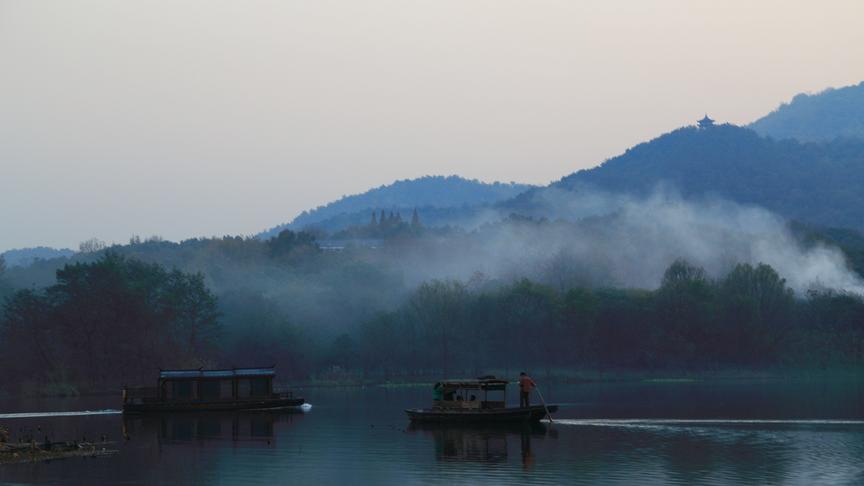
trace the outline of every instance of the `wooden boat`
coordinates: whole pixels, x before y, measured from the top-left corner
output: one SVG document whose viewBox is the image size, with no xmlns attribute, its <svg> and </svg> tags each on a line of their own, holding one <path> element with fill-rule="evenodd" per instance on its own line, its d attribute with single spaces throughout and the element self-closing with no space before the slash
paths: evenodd
<svg viewBox="0 0 864 486">
<path fill-rule="evenodd" d="M 557 411 L 558 405 L 538 405 L 526 407 L 506 407 L 506 391 L 507 381 L 491 377 L 486 377 L 473 380 L 455 380 L 436 383 L 432 408 L 405 409 L 406 413 L 413 422 L 458 422 L 467 423 L 490 422 L 538 422 L 548 414 Z M 490 391 L 493 395 L 490 400 Z"/>
<path fill-rule="evenodd" d="M 239 368 L 219 370 L 161 370 L 156 387 L 123 388 L 123 413 L 209 411 L 243 411 L 280 409 L 297 407 L 305 403 L 303 398 L 293 396 L 292 392 L 275 392 L 273 388 L 274 368 Z"/>
</svg>

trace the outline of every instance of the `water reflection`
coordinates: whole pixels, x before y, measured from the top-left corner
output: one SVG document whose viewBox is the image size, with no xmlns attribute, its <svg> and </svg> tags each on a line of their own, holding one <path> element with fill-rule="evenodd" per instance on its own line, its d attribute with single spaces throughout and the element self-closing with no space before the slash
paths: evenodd
<svg viewBox="0 0 864 486">
<path fill-rule="evenodd" d="M 275 444 L 276 435 L 274 431 L 277 423 L 291 424 L 302 417 L 302 413 L 242 412 L 222 413 L 206 412 L 197 413 L 161 414 L 123 417 L 123 437 L 127 440 L 154 441 L 160 445 L 183 444 L 208 441 L 257 442 L 271 446 Z"/>
<path fill-rule="evenodd" d="M 441 484 L 490 484 L 515 485 L 582 484 L 591 485 L 652 484 L 675 485 L 775 484 L 864 484 L 864 397 L 860 383 L 841 383 L 839 387 L 802 383 L 754 383 L 750 385 L 714 383 L 564 385 L 549 391 L 549 399 L 564 404 L 552 424 L 488 426 L 410 425 L 402 410 L 428 399 L 427 388 L 324 388 L 307 391 L 317 405 L 311 414 L 258 413 L 214 413 L 143 416 L 40 416 L 2 420 L 14 432 L 42 429 L 57 438 L 97 437 L 104 434 L 117 443 L 118 455 L 96 460 L 72 459 L 37 465 L 27 464 L 0 467 L 0 484 L 225 484 Z M 71 403 L 60 408 L 55 400 L 1 407 L 9 413 L 48 410 L 95 410 L 112 407 L 110 403 Z M 126 440 L 119 434 L 125 426 Z"/>
<path fill-rule="evenodd" d="M 530 470 L 534 463 L 534 453 L 532 449 L 532 437 L 557 437 L 542 424 L 519 424 L 481 425 L 417 423 L 409 426 L 409 431 L 431 437 L 434 441 L 435 459 L 440 462 L 458 461 L 492 463 L 507 463 L 511 444 L 518 444 L 523 467 Z"/>
</svg>

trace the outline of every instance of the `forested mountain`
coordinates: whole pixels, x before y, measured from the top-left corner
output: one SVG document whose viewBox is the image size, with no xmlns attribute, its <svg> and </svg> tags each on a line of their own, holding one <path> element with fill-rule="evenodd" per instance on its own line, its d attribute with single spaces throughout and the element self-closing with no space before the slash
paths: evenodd
<svg viewBox="0 0 864 486">
<path fill-rule="evenodd" d="M 508 199 L 530 188 L 529 185 L 513 183 L 486 183 L 476 180 L 470 180 L 457 176 L 427 176 L 416 179 L 397 181 L 391 184 L 371 189 L 361 194 L 347 196 L 323 206 L 302 213 L 289 223 L 272 228 L 258 236 L 266 238 L 274 236 L 286 228 L 296 229 L 313 228 L 334 232 L 353 225 L 365 224 L 369 222 L 372 210 L 382 210 L 402 212 L 403 217 L 409 216 L 415 208 L 425 208 L 430 221 L 436 220 L 436 216 L 441 208 L 460 208 L 468 206 L 484 206 Z"/>
<path fill-rule="evenodd" d="M 46 247 L 36 247 L 34 248 L 14 249 L 0 253 L 0 257 L 2 257 L 8 267 L 27 266 L 31 264 L 38 259 L 45 260 L 62 257 L 68 257 L 74 254 L 74 251 L 67 249 L 57 249 Z"/>
<path fill-rule="evenodd" d="M 145 378 L 161 367 L 233 366 L 243 362 L 276 363 L 287 376 L 340 380 L 347 376 L 476 375 L 498 368 L 711 369 L 750 367 L 814 368 L 864 366 L 864 237 L 857 231 L 864 228 L 864 139 L 836 138 L 823 143 L 764 137 L 749 128 L 720 125 L 682 128 L 636 146 L 594 168 L 577 172 L 543 188 L 512 184 L 486 184 L 453 176 L 400 181 L 304 213 L 289 225 L 311 231 L 272 230 L 258 237 L 207 238 L 173 242 L 157 238 L 106 248 L 93 240 L 69 257 L 37 259 L 27 266 L 0 267 L 0 355 L 9 356 L 15 366 L 0 367 L 0 392 L 6 382 L 41 393 L 114 389 L 131 376 Z"/>
<path fill-rule="evenodd" d="M 839 137 L 847 137 L 864 138 L 864 82 L 857 85 L 834 89 L 828 89 L 816 94 L 800 94 L 794 97 L 790 103 L 781 105 L 778 109 L 752 123 L 750 127 L 761 135 L 770 136 L 777 139 L 794 138 L 801 141 L 829 141 Z"/>
<path fill-rule="evenodd" d="M 474 376 L 501 368 L 691 370 L 754 367 L 824 368 L 864 365 L 864 300 L 845 286 L 861 287 L 860 279 L 843 268 L 840 252 L 819 246 L 822 241 L 835 240 L 860 245 L 861 237 L 841 231 L 828 238 L 801 227 L 811 243 L 796 245 L 788 241 L 784 224 L 757 209 L 726 209 L 723 221 L 709 207 L 693 206 L 680 222 L 680 204 L 646 201 L 623 208 L 617 215 L 571 222 L 512 217 L 471 232 L 423 228 L 391 238 L 377 248 L 349 247 L 339 251 L 321 249 L 310 234 L 285 231 L 272 240 L 232 237 L 174 242 L 152 240 L 76 254 L 70 259 L 44 260 L 0 273 L 0 294 L 6 294 L 0 313 L 0 354 L 9 358 L 9 366 L 0 367 L 0 390 L 8 392 L 61 394 L 113 390 L 130 380 L 144 382 L 162 367 L 213 367 L 262 362 L 278 365 L 282 376 L 328 380 L 388 379 L 395 376 Z M 826 286 L 805 292 L 810 278 L 818 278 Z"/>
<path fill-rule="evenodd" d="M 583 195 L 597 189 L 602 192 L 632 195 L 645 195 L 661 189 L 676 191 L 686 198 L 721 198 L 740 203 L 762 206 L 788 218 L 816 225 L 864 229 L 864 141 L 853 139 L 838 139 L 822 143 L 802 143 L 792 139 L 778 140 L 759 136 L 754 130 L 726 124 L 707 128 L 685 127 L 638 145 L 594 168 L 580 171 L 565 177 L 548 187 L 527 192 L 501 205 L 506 209 L 539 216 L 550 207 L 549 197 L 557 190 Z"/>
</svg>

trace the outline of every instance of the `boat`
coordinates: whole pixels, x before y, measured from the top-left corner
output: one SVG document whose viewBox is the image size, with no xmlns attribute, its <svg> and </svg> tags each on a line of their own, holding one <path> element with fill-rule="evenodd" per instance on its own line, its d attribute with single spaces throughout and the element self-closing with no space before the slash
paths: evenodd
<svg viewBox="0 0 864 486">
<path fill-rule="evenodd" d="M 302 398 L 293 396 L 291 392 L 274 392 L 273 383 L 275 376 L 274 366 L 267 368 L 238 368 L 215 370 L 160 370 L 157 387 L 124 387 L 122 392 L 123 406 L 123 413 L 220 411 L 243 411 L 285 409 L 302 406 L 306 401 Z"/>
<path fill-rule="evenodd" d="M 484 377 L 476 379 L 441 381 L 434 385 L 433 404 L 431 408 L 405 409 L 406 413 L 412 422 L 460 422 L 467 423 L 490 422 L 537 422 L 558 410 L 558 405 L 537 405 L 525 407 L 506 407 L 506 388 L 509 382 L 493 377 Z"/>
</svg>

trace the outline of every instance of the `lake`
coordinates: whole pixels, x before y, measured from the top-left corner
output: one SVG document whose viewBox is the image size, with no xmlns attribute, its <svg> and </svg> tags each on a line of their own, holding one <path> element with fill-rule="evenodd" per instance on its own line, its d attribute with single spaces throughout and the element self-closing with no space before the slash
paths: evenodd
<svg viewBox="0 0 864 486">
<path fill-rule="evenodd" d="M 15 436 L 48 434 L 57 440 L 106 437 L 116 442 L 117 455 L 98 458 L 73 458 L 44 463 L 0 466 L 0 484 L 19 484 L 470 484 L 474 483 L 519 484 L 864 484 L 864 380 L 834 382 L 736 381 L 605 383 L 541 386 L 546 400 L 562 405 L 553 424 L 495 427 L 411 427 L 402 409 L 426 405 L 431 399 L 431 387 L 308 388 L 299 390 L 313 406 L 307 413 L 188 414 L 125 418 L 111 411 L 99 415 L 39 416 L 35 412 L 119 409 L 116 398 L 3 400 L 0 404 L 0 420 Z M 514 389 L 508 399 L 518 404 Z"/>
</svg>

